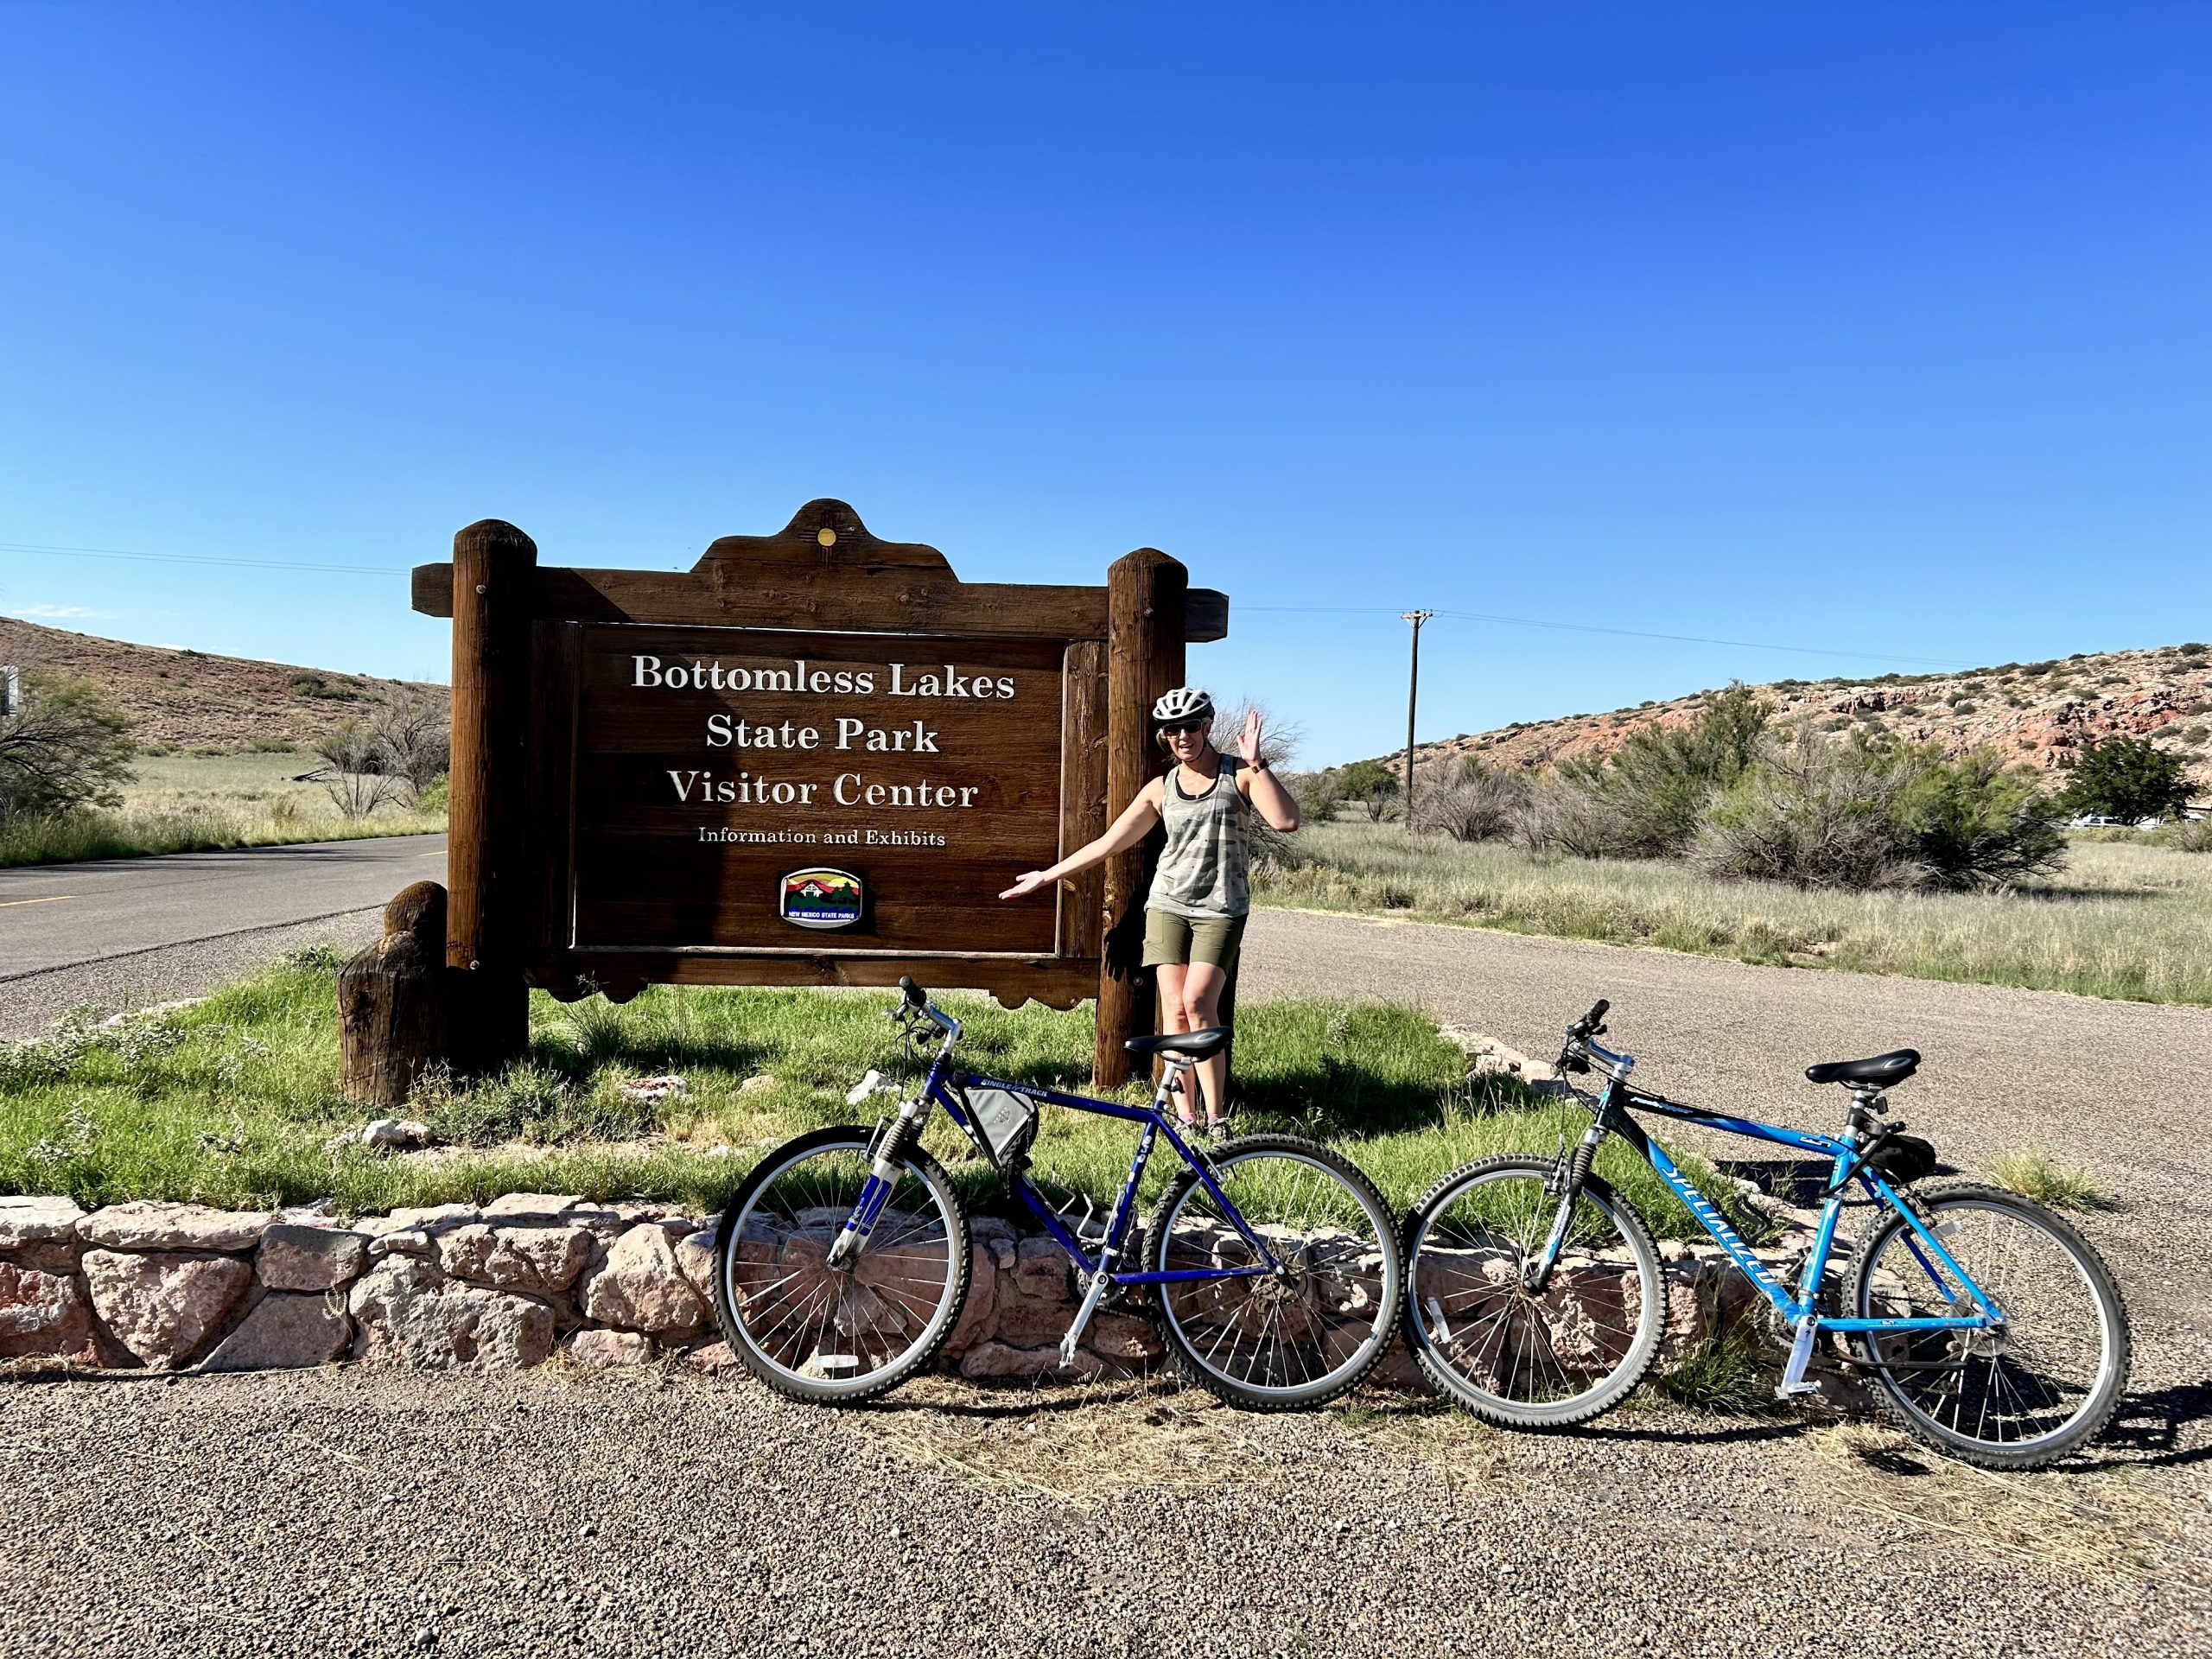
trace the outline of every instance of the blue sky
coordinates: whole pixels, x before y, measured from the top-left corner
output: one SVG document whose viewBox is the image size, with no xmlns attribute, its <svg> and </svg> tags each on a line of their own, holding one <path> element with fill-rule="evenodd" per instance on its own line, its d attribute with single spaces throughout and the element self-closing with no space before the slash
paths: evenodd
<svg viewBox="0 0 2212 1659">
<path fill-rule="evenodd" d="M 1131 546 L 1164 547 L 1236 603 L 1231 639 L 1192 652 L 1193 678 L 1263 698 L 1309 728 L 1308 760 L 1333 762 L 1402 740 L 1406 607 L 1827 650 L 1813 655 L 1579 633 L 1443 616 L 1424 635 L 1422 734 L 1434 736 L 1751 679 L 1911 667 L 1840 652 L 1974 664 L 2211 637 L 2212 10 L 2201 6 L 947 7 L 11 5 L 0 17 L 0 610 L 124 638 L 384 673 L 443 677 L 447 625 L 409 613 L 404 573 L 480 516 L 512 518 L 554 563 L 683 567 L 716 535 L 774 529 L 810 496 L 842 496 L 883 536 L 936 543 L 969 579 L 1091 581 Z M 266 561 L 283 569 L 68 557 L 35 546 Z"/>
</svg>

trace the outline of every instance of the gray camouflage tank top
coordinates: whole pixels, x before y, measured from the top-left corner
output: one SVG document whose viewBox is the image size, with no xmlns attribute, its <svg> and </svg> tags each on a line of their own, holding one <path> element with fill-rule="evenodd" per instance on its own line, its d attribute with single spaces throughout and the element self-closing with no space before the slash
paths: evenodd
<svg viewBox="0 0 2212 1659">
<path fill-rule="evenodd" d="M 1244 764 L 1239 757 L 1224 756 L 1211 787 L 1197 796 L 1185 793 L 1180 782 L 1181 766 L 1172 767 L 1163 780 L 1163 818 L 1166 836 L 1145 906 L 1197 920 L 1243 917 L 1249 909 L 1248 870 L 1249 803 L 1236 785 L 1236 773 Z"/>
</svg>

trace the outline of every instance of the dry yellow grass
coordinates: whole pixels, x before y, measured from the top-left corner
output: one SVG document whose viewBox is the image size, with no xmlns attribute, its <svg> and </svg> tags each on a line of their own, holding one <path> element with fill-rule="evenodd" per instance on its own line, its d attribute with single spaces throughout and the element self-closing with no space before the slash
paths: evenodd
<svg viewBox="0 0 2212 1659">
<path fill-rule="evenodd" d="M 1815 1430 L 1807 1439 L 1819 1457 L 1816 1483 L 1823 1500 L 1891 1528 L 1958 1541 L 1995 1555 L 2113 1583 L 2147 1581 L 2168 1571 L 2182 1552 L 2189 1508 L 2171 1497 L 2145 1490 L 2143 1471 L 2126 1467 L 2001 1474 L 1940 1457 L 1899 1432 L 1863 1424 L 1840 1424 Z"/>
<path fill-rule="evenodd" d="M 974 1484 L 1044 1497 L 1081 1509 L 1129 1490 L 1191 1491 L 1281 1478 L 1275 1459 L 1243 1432 L 1250 1421 L 1202 1393 L 1152 1376 L 1079 1384 L 985 1389 L 957 1379 L 929 1376 L 901 1389 L 898 1410 L 870 1424 L 871 1437 L 918 1464 Z"/>
</svg>

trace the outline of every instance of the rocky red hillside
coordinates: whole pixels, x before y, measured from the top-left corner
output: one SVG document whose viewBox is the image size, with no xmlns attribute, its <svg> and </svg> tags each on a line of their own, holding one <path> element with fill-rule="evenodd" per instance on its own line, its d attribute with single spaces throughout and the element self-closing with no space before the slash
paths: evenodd
<svg viewBox="0 0 2212 1659">
<path fill-rule="evenodd" d="M 2005 665 L 1945 676 L 1890 676 L 1865 681 L 1779 682 L 1757 688 L 1773 706 L 1777 726 L 1808 719 L 1822 730 L 1883 732 L 1906 741 L 1936 741 L 1953 755 L 1986 745 L 2041 769 L 2056 770 L 2085 747 L 2119 734 L 2142 735 L 2190 758 L 2197 783 L 2212 788 L 2212 648 L 2191 644 L 2152 650 L 2077 656 L 2063 660 Z M 1693 696 L 1604 714 L 1575 715 L 1420 745 L 1420 762 L 1473 755 L 1500 769 L 1547 770 L 1568 759 L 1608 755 L 1640 727 L 1682 723 L 1698 704 Z"/>
<path fill-rule="evenodd" d="M 123 642 L 0 618 L 0 662 L 91 678 L 107 690 L 134 720 L 133 737 L 142 749 L 211 749 L 226 753 L 277 743 L 302 747 L 351 713 L 409 683 Z M 415 685 L 442 703 L 448 694 L 443 686 Z"/>
</svg>

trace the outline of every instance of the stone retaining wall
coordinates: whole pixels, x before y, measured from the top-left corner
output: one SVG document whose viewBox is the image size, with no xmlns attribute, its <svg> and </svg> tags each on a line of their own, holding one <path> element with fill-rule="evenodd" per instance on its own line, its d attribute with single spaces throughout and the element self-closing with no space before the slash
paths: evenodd
<svg viewBox="0 0 2212 1659">
<path fill-rule="evenodd" d="M 715 1227 L 657 1205 L 524 1192 L 475 1206 L 452 1205 L 346 1222 L 315 1210 L 238 1213 L 176 1203 L 138 1200 L 86 1213 L 67 1198 L 0 1197 L 0 1360 L 44 1356 L 96 1368 L 230 1371 L 309 1367 L 343 1361 L 428 1370 L 524 1368 L 561 1355 L 583 1367 L 625 1366 L 673 1358 L 715 1372 L 734 1363 L 715 1333 L 710 1294 Z M 1025 1236 L 997 1217 L 975 1221 L 970 1297 L 942 1363 L 971 1379 L 1090 1376 L 1147 1366 L 1162 1351 L 1148 1319 L 1115 1312 L 1096 1316 L 1072 1372 L 1059 1368 L 1056 1344 L 1075 1311 L 1068 1261 L 1048 1236 Z M 1751 1288 L 1713 1255 L 1665 1244 L 1668 1306 L 1663 1363 L 1670 1363 L 1749 1302 Z M 1425 1381 L 1401 1349 L 1386 1359 L 1382 1381 L 1425 1389 Z"/>
</svg>

